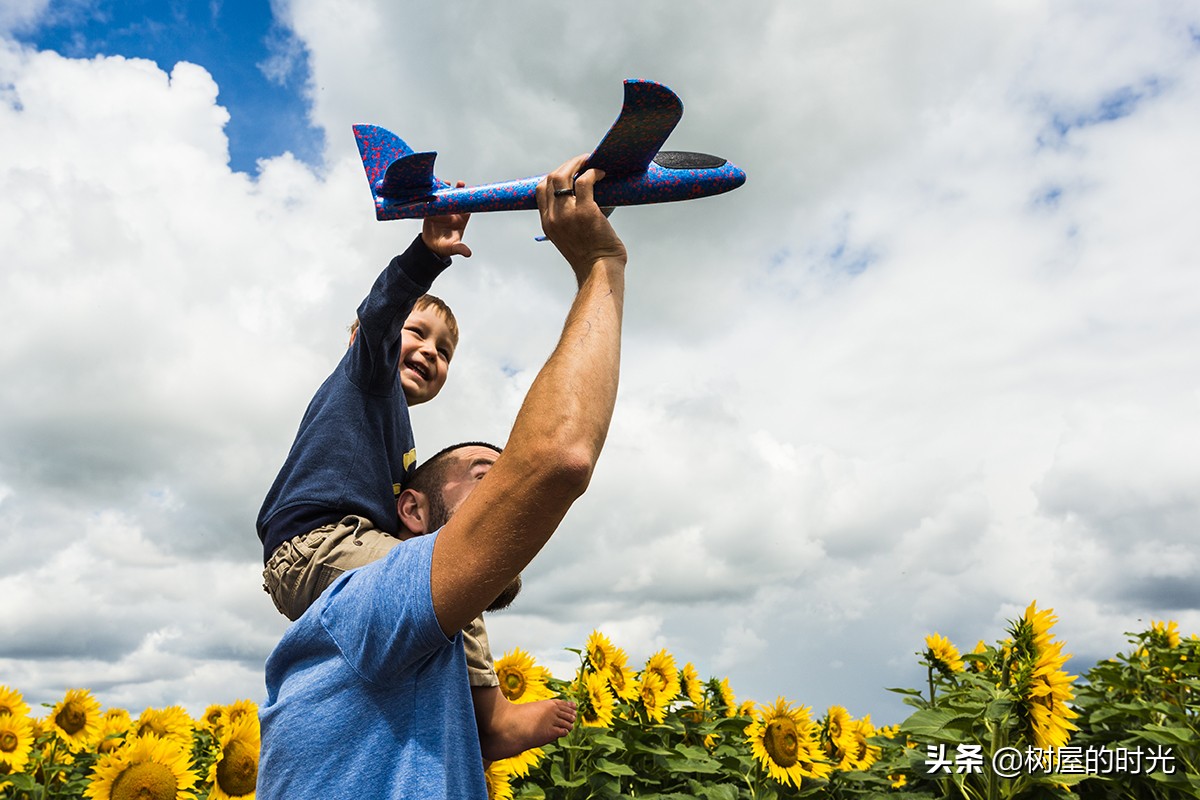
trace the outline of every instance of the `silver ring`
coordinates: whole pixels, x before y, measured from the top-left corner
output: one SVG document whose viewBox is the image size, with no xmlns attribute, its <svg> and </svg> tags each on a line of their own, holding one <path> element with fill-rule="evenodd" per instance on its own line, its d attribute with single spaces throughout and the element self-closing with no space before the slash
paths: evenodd
<svg viewBox="0 0 1200 800">
<path fill-rule="evenodd" d="M 575 190 L 573 187 L 571 188 L 556 189 L 553 193 L 555 197 L 570 196 L 575 196 Z"/>
</svg>

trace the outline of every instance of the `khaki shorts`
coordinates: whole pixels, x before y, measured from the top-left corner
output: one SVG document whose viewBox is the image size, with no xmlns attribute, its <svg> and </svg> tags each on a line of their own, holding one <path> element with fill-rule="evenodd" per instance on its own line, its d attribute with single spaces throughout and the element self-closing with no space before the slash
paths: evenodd
<svg viewBox="0 0 1200 800">
<path fill-rule="evenodd" d="M 323 526 L 285 542 L 273 552 L 264 569 L 264 589 L 272 598 L 278 610 L 293 621 L 299 618 L 330 584 L 345 572 L 381 559 L 402 540 L 375 528 L 366 518 L 351 515 L 344 518 L 338 523 Z M 477 617 L 463 630 L 469 681 L 472 686 L 486 687 L 499 686 L 482 617 Z"/>
</svg>

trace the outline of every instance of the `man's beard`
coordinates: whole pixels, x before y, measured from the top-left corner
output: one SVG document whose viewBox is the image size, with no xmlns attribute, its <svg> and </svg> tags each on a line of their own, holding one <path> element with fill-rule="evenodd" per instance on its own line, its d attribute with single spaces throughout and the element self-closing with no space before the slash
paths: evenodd
<svg viewBox="0 0 1200 800">
<path fill-rule="evenodd" d="M 519 573 L 492 602 L 484 611 L 491 612 L 506 609 L 516 598 L 520 592 L 522 587 L 522 580 Z"/>
<path fill-rule="evenodd" d="M 429 508 L 429 530 L 434 531 L 441 529 L 448 522 L 452 512 L 447 508 L 443 495 L 439 492 L 428 496 Z M 520 593 L 522 586 L 521 576 L 518 574 L 485 609 L 486 612 L 498 611 L 508 608 Z"/>
</svg>

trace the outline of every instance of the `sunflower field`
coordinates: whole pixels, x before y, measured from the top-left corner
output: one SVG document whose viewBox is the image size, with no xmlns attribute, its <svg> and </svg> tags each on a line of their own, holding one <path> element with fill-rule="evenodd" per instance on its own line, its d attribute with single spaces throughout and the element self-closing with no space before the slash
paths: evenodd
<svg viewBox="0 0 1200 800">
<path fill-rule="evenodd" d="M 578 704 L 576 729 L 554 743 L 487 766 L 488 794 L 495 800 L 614 798 L 733 800 L 800 798 L 960 798 L 967 800 L 1082 798 L 1142 800 L 1200 797 L 1200 638 L 1181 638 L 1176 622 L 1153 622 L 1147 631 L 1129 634 L 1130 649 L 1092 667 L 1081 679 L 1065 670 L 1069 656 L 1051 631 L 1057 618 L 1034 603 L 1009 624 L 1006 639 L 964 653 L 942 635 L 930 634 L 917 654 L 928 678 L 921 688 L 894 689 L 914 711 L 903 723 L 881 727 L 836 705 L 820 713 L 782 697 L 768 703 L 739 702 L 726 678 L 701 678 L 695 667 L 662 649 L 635 669 L 622 649 L 596 630 L 578 651 L 580 666 L 569 680 L 558 679 L 517 648 L 495 662 L 502 692 L 514 704 L 567 696 Z M 136 720 L 124 709 L 103 710 L 88 690 L 73 689 L 38 718 L 15 689 L 0 684 L 0 799 L 88 798 L 92 800 L 254 800 L 260 742 L 257 709 L 250 701 L 210 706 L 198 720 L 179 707 L 145 710 Z"/>
</svg>

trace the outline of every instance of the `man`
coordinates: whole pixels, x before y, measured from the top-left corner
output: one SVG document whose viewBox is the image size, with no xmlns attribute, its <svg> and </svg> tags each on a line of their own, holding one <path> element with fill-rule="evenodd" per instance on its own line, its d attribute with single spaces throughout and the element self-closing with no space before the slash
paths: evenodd
<svg viewBox="0 0 1200 800">
<path fill-rule="evenodd" d="M 260 708 L 263 740 L 257 791 L 260 800 L 283 798 L 487 798 L 460 631 L 508 589 L 557 528 L 572 503 L 585 491 L 607 434 L 617 390 L 626 249 L 592 198 L 593 184 L 604 175 L 590 170 L 574 178 L 587 159 L 581 155 L 548 174 L 536 190 L 543 230 L 572 267 L 579 287 L 557 346 L 531 387 L 502 454 L 485 445 L 470 445 L 439 455 L 443 466 L 439 489 L 411 487 L 398 500 L 405 541 L 380 561 L 345 574 L 290 628 L 267 662 L 268 701 Z"/>
</svg>

